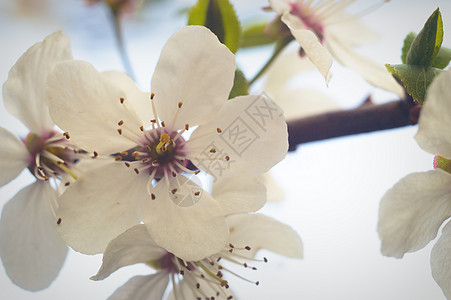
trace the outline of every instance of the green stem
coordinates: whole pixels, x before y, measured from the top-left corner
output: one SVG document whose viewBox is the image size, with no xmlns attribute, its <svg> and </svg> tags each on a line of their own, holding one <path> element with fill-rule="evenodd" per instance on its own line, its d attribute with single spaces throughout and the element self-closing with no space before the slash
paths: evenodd
<svg viewBox="0 0 451 300">
<path fill-rule="evenodd" d="M 135 79 L 134 75 L 124 44 L 121 25 L 121 21 L 119 13 L 117 12 L 112 8 L 109 9 L 111 9 L 111 13 L 114 30 L 117 45 L 121 59 L 123 65 L 125 70 L 129 75 L 132 79 Z"/>
<path fill-rule="evenodd" d="M 249 81 L 249 85 L 252 85 L 269 67 L 274 61 L 277 57 L 288 44 L 292 39 L 293 39 L 291 35 L 290 37 L 284 38 L 277 41 L 276 44 L 274 51 L 272 55 L 269 59 L 256 75 Z"/>
</svg>

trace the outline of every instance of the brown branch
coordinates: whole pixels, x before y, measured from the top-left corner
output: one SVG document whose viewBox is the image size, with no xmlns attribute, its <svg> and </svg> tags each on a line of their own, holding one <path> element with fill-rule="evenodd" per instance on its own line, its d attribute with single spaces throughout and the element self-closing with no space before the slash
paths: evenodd
<svg viewBox="0 0 451 300">
<path fill-rule="evenodd" d="M 287 122 L 288 126 L 289 141 L 290 147 L 289 151 L 294 151 L 299 144 L 339 137 L 357 134 L 402 127 L 417 124 L 420 106 L 415 104 L 409 99 L 407 100 L 398 100 L 379 105 L 371 104 L 366 104 L 353 109 L 336 111 L 308 117 Z"/>
</svg>

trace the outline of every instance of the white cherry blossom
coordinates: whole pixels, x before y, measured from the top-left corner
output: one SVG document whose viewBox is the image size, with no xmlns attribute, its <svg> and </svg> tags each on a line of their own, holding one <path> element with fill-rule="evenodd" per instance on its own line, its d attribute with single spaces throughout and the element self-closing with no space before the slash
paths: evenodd
<svg viewBox="0 0 451 300">
<path fill-rule="evenodd" d="M 188 26 L 172 36 L 163 48 L 151 82 L 151 94 L 140 92 L 127 75 L 117 72 L 99 73 L 88 63 L 77 61 L 59 63 L 48 80 L 50 113 L 57 125 L 70 133 L 73 140 L 84 149 L 102 156 L 114 154 L 117 158 L 87 174 L 68 189 L 62 197 L 58 215 L 63 220 L 59 227 L 61 235 L 72 248 L 83 253 L 92 254 L 103 252 L 108 242 L 125 230 L 143 221 L 154 241 L 162 247 L 184 259 L 196 260 L 218 251 L 227 240 L 228 229 L 223 217 L 228 213 L 221 203 L 184 175 L 195 175 L 200 171 L 191 171 L 188 166 L 189 161 L 218 180 L 232 176 L 258 176 L 285 157 L 288 146 L 287 127 L 280 109 L 267 97 L 250 95 L 227 100 L 232 87 L 235 69 L 234 55 L 205 27 Z M 261 198 L 250 197 L 248 201 L 237 202 L 233 212 L 255 211 L 262 206 Z"/>
<path fill-rule="evenodd" d="M 54 124 L 50 117 L 45 100 L 45 83 L 48 75 L 53 69 L 57 62 L 71 59 L 70 44 L 68 37 L 62 31 L 57 31 L 31 47 L 20 57 L 9 73 L 8 79 L 3 86 L 3 98 L 6 109 L 21 121 L 31 132 L 22 140 L 5 129 L 0 128 L 0 186 L 5 186 L 27 167 L 37 180 L 22 189 L 4 205 L 0 222 L 0 256 L 7 274 L 14 283 L 27 290 L 36 291 L 48 287 L 57 276 L 66 258 L 67 247 L 56 230 L 59 221 L 55 213 L 58 206 L 58 192 L 54 187 L 60 182 L 64 185 L 68 185 L 77 177 L 74 173 L 74 164 L 79 158 L 78 150 L 74 147 L 63 133 L 54 130 Z"/>
<path fill-rule="evenodd" d="M 328 82 L 331 77 L 330 69 L 334 58 L 343 65 L 353 69 L 362 75 L 370 84 L 403 96 L 403 91 L 383 65 L 378 64 L 366 57 L 356 52 L 354 48 L 365 44 L 374 39 L 375 34 L 360 21 L 358 15 L 350 15 L 344 10 L 356 0 L 313 1 L 301 0 L 270 0 L 270 5 L 281 17 L 282 22 L 286 24 L 294 38 L 298 41 L 304 52 Z"/>
<path fill-rule="evenodd" d="M 145 263 L 158 271 L 154 274 L 134 277 L 114 292 L 108 299 L 134 299 L 139 300 L 149 299 L 158 300 L 162 299 L 170 280 L 173 288 L 167 299 L 235 299 L 227 280 L 226 276 L 236 276 L 257 285 L 259 281 L 252 281 L 240 276 L 239 271 L 242 268 L 257 270 L 260 263 L 269 261 L 265 258 L 259 259 L 254 258 L 257 251 L 263 248 L 284 256 L 295 258 L 302 258 L 302 244 L 298 235 L 290 227 L 264 215 L 256 214 L 238 214 L 227 217 L 227 222 L 231 230 L 227 245 L 221 245 L 222 250 L 215 254 L 196 261 L 190 261 L 184 260 L 161 248 L 151 239 L 144 225 L 137 225 L 126 231 L 109 243 L 104 253 L 102 266 L 96 275 L 90 278 L 94 280 L 103 280 L 121 267 L 139 263 Z"/>
<path fill-rule="evenodd" d="M 421 112 L 416 140 L 420 147 L 429 152 L 436 155 L 435 162 L 436 170 L 409 174 L 397 183 L 385 194 L 380 203 L 378 231 L 382 243 L 381 250 L 384 255 L 400 258 L 406 253 L 416 251 L 427 245 L 431 240 L 435 239 L 442 224 L 451 217 L 451 132 L 451 104 L 450 100 L 451 90 L 451 72 L 447 71 L 435 78 L 427 92 L 426 100 Z M 431 267 L 433 276 L 447 298 L 451 299 L 451 226 L 449 220 L 444 227 L 440 237 L 434 246 L 431 255 Z"/>
</svg>

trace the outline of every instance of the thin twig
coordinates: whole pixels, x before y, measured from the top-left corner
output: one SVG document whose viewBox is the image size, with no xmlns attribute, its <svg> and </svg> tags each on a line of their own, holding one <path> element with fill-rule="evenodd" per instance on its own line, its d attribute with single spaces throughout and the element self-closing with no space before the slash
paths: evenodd
<svg viewBox="0 0 451 300">
<path fill-rule="evenodd" d="M 125 48 L 122 32 L 121 19 L 120 14 L 112 9 L 111 10 L 111 14 L 116 40 L 116 42 L 123 65 L 125 70 L 132 79 L 135 79 L 133 71 Z"/>
</svg>

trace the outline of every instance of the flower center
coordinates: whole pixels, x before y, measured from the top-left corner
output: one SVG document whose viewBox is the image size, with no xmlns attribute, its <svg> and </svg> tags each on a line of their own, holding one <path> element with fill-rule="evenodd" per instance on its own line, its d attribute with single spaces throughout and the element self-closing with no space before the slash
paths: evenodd
<svg viewBox="0 0 451 300">
<path fill-rule="evenodd" d="M 267 262 L 267 259 L 260 260 L 254 259 L 243 253 L 252 250 L 248 245 L 242 248 L 229 244 L 224 250 L 217 254 L 196 262 L 187 262 L 168 252 L 158 260 L 146 262 L 146 264 L 157 270 L 164 270 L 170 274 L 179 276 L 171 276 L 174 288 L 176 283 L 183 280 L 191 287 L 196 299 L 215 299 L 215 297 L 220 297 L 228 300 L 233 299 L 232 294 L 228 291 L 229 287 L 228 281 L 223 278 L 224 272 L 231 274 L 239 278 L 254 284 L 259 285 L 258 281 L 251 281 L 243 277 L 220 263 L 223 259 L 251 270 L 257 270 L 257 268 L 248 264 L 249 260 L 261 262 Z M 208 292 L 203 289 L 203 285 L 208 285 Z M 210 296 L 210 291 L 215 292 Z M 176 299 L 179 299 L 176 294 Z"/>
<path fill-rule="evenodd" d="M 72 169 L 74 165 L 78 160 L 78 154 L 80 151 L 69 142 L 69 134 L 67 133 L 62 134 L 58 132 L 54 131 L 40 137 L 34 133 L 29 133 L 24 140 L 25 145 L 30 153 L 28 169 L 39 180 L 48 180 L 51 178 L 65 182 L 65 186 L 69 184 L 69 176 L 76 180 L 77 178 Z"/>
<path fill-rule="evenodd" d="M 310 8 L 309 6 L 306 6 L 301 2 L 297 3 L 290 3 L 291 9 L 291 14 L 292 14 L 299 18 L 306 28 L 314 32 L 318 38 L 321 43 L 324 39 L 324 28 L 317 17 Z"/>
<path fill-rule="evenodd" d="M 161 127 L 145 131 L 143 139 L 140 141 L 140 145 L 133 149 L 131 161 L 137 161 L 139 162 L 134 169 L 137 174 L 145 172 L 151 176 L 152 178 L 159 179 L 169 175 L 175 176 L 184 171 L 186 162 L 184 149 L 185 141 L 177 132 L 166 132 L 165 128 Z M 128 155 L 128 151 L 121 154 L 124 154 Z"/>
</svg>

